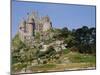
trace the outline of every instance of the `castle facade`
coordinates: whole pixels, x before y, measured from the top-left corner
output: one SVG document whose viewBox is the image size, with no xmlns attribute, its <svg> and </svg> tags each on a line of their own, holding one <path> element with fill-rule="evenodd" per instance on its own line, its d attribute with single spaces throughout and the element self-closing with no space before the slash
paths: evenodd
<svg viewBox="0 0 100 75">
<path fill-rule="evenodd" d="M 26 20 L 23 19 L 19 25 L 19 36 L 21 40 L 21 41 L 25 42 L 27 40 L 34 40 L 34 36 L 38 33 L 42 35 L 47 31 L 52 28 L 52 24 L 49 17 L 47 16 L 42 17 L 38 17 L 38 14 L 35 12 L 30 13 L 32 14 L 28 14 L 28 16 Z"/>
</svg>

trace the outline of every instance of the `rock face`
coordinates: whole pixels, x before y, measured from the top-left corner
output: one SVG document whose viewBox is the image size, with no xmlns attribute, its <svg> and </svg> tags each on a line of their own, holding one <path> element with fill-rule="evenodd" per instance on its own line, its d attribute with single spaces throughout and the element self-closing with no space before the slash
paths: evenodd
<svg viewBox="0 0 100 75">
<path fill-rule="evenodd" d="M 48 50 L 48 47 L 52 46 L 55 50 L 57 52 L 61 51 L 62 50 L 67 48 L 65 46 L 67 45 L 63 43 L 65 42 L 58 40 L 57 41 L 53 41 L 53 42 L 46 45 L 42 44 L 41 43 L 42 49 L 39 50 L 42 52 L 44 52 Z"/>
<path fill-rule="evenodd" d="M 39 15 L 35 12 L 32 12 L 32 13 L 28 15 L 28 19 L 26 20 L 23 19 L 19 25 L 19 36 L 21 40 L 21 41 L 25 42 L 28 41 L 32 40 L 30 41 L 34 40 L 34 36 L 38 33 L 42 34 L 41 35 L 45 34 L 43 33 L 52 28 L 52 24 L 49 17 L 47 16 L 41 18 L 37 16 Z"/>
</svg>

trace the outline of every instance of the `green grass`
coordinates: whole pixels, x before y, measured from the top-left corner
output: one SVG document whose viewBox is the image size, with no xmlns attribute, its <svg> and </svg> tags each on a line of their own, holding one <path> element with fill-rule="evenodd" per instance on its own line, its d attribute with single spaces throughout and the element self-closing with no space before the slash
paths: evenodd
<svg viewBox="0 0 100 75">
<path fill-rule="evenodd" d="M 92 67 L 95 67 L 95 64 L 91 63 L 70 63 L 66 64 L 48 64 L 42 65 L 38 66 L 40 65 L 36 66 L 34 66 L 30 69 L 34 72 L 45 72 L 58 71 L 64 71 L 66 69 L 67 70 L 72 69 L 76 69 L 76 70 L 84 68 Z M 91 68 L 91 69 L 92 69 L 93 68 Z"/>
<path fill-rule="evenodd" d="M 51 70 L 55 68 L 56 66 L 56 64 L 43 64 L 39 65 L 33 66 L 31 68 L 32 71 L 37 72 L 39 71 L 46 72 L 49 70 Z"/>
<path fill-rule="evenodd" d="M 72 52 L 67 55 L 70 61 L 74 63 L 78 63 L 83 62 L 87 63 L 87 62 L 91 63 L 95 63 L 96 61 L 96 57 L 92 55 L 85 54 L 75 53 L 77 52 Z"/>
<path fill-rule="evenodd" d="M 46 64 L 41 67 L 51 68 L 57 66 L 54 64 Z"/>
<path fill-rule="evenodd" d="M 54 64 L 41 64 L 43 65 L 38 65 L 34 67 L 41 68 L 52 68 L 57 66 Z"/>
<path fill-rule="evenodd" d="M 67 54 L 71 51 L 67 48 L 63 50 L 63 54 Z"/>
<path fill-rule="evenodd" d="M 60 71 L 66 69 L 66 70 L 69 69 L 77 68 L 81 69 L 82 68 L 95 67 L 96 63 L 95 65 L 96 59 L 95 61 L 96 57 L 95 56 L 87 54 L 81 54 L 76 52 L 72 52 L 68 50 L 69 51 L 65 50 L 65 52 L 64 50 L 65 54 L 63 54 L 63 58 L 62 59 L 66 57 L 68 58 L 69 61 L 70 59 L 70 63 L 62 64 L 56 64 L 52 63 L 46 64 L 41 64 L 33 66 L 31 66 L 30 70 L 32 70 L 34 72 L 42 71 L 43 72 L 52 71 L 50 70 L 54 71 L 52 70 L 56 71 L 54 70 Z M 24 64 L 18 63 L 20 64 L 14 64 L 12 67 L 13 72 L 19 72 L 20 71 L 28 65 Z"/>
</svg>

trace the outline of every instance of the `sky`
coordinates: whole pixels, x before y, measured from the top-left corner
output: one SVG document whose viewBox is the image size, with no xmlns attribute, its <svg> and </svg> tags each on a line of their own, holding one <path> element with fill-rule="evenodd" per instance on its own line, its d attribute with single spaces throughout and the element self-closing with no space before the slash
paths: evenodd
<svg viewBox="0 0 100 75">
<path fill-rule="evenodd" d="M 96 21 L 96 14 L 95 16 L 96 12 L 96 8 L 95 6 L 85 5 L 81 5 L 65 4 L 49 3 L 45 3 L 41 2 L 43 3 L 37 2 L 30 2 L 20 1 L 12 0 L 12 12 L 11 10 L 12 14 L 11 13 L 12 17 L 12 36 L 15 36 L 18 30 L 18 26 L 23 18 L 26 19 L 27 19 L 27 13 L 31 13 L 33 11 L 37 11 L 40 17 L 41 16 L 47 16 L 47 15 L 49 16 L 52 23 L 52 26 L 55 28 L 61 28 L 66 27 L 70 30 L 79 28 L 83 26 L 94 27 L 95 27 Z"/>
</svg>

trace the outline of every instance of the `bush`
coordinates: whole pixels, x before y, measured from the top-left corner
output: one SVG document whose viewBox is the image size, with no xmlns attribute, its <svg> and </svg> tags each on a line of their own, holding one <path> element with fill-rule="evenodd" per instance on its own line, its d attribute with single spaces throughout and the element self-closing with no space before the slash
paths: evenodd
<svg viewBox="0 0 100 75">
<path fill-rule="evenodd" d="M 74 52 L 78 52 L 78 48 L 74 46 L 70 48 L 70 51 Z"/>
<path fill-rule="evenodd" d="M 66 54 L 70 52 L 69 48 L 63 50 L 63 54 Z"/>
</svg>

